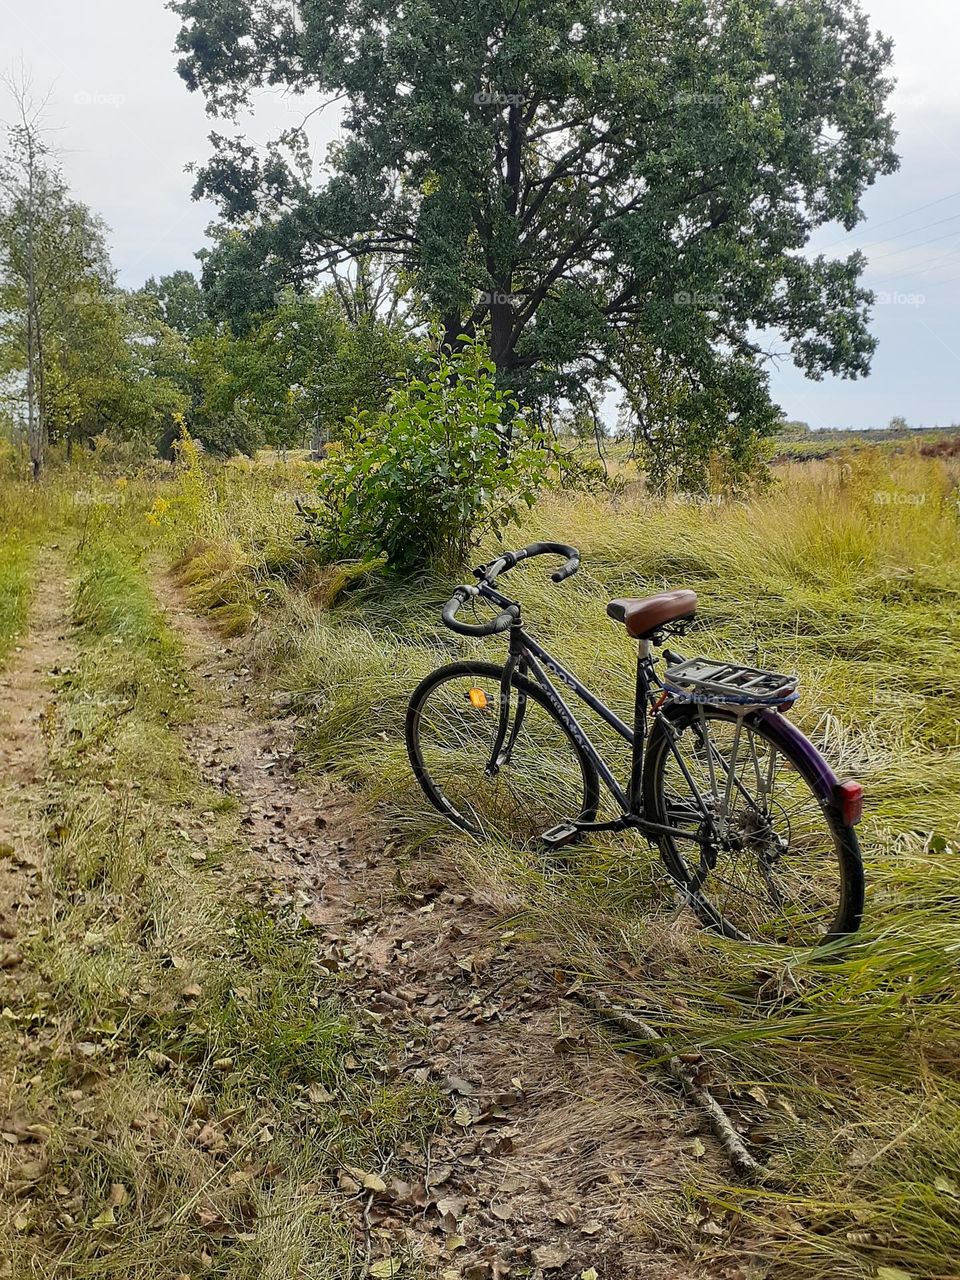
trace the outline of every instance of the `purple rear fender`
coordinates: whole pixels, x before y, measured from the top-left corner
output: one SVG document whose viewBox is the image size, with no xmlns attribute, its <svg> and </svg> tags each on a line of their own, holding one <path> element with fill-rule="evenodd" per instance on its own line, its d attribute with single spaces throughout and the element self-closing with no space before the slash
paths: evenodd
<svg viewBox="0 0 960 1280">
<path fill-rule="evenodd" d="M 775 711 L 761 711 L 756 718 L 774 743 L 786 753 L 787 751 L 797 761 L 823 806 L 830 809 L 837 808 L 837 791 L 838 777 L 814 745 L 793 723 Z"/>
</svg>

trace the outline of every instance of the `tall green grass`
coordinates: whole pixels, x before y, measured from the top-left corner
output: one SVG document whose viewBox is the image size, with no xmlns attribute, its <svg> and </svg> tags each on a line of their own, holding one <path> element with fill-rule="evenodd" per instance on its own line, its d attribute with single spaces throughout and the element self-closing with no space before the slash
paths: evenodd
<svg viewBox="0 0 960 1280">
<path fill-rule="evenodd" d="M 189 685 L 180 644 L 156 605 L 139 544 L 143 509 L 139 501 L 127 510 L 107 504 L 57 535 L 77 548 L 72 560 L 61 551 L 56 567 L 73 577 L 74 653 L 59 680 L 49 776 L 31 800 L 43 862 L 36 903 L 18 922 L 23 966 L 4 973 L 0 1049 L 2 1106 L 18 1125 L 28 1116 L 38 1143 L 8 1150 L 5 1167 L 13 1192 L 0 1211 L 3 1273 L 15 1280 L 44 1275 L 149 1277 L 208 1274 L 246 1280 L 285 1280 L 293 1275 L 361 1277 L 369 1270 L 335 1184 L 343 1163 L 374 1169 L 401 1145 L 425 1139 L 439 1112 L 430 1089 L 384 1081 L 375 1066 L 386 1046 L 351 1018 L 337 981 L 320 962 L 313 930 L 272 902 L 243 844 L 234 800 L 204 786 L 184 754 L 175 726 L 205 712 L 204 694 Z M 412 1278 L 422 1274 L 416 1259 L 401 1253 Z"/>
<path fill-rule="evenodd" d="M 773 1141 L 781 1190 L 775 1197 L 716 1191 L 719 1209 L 762 1219 L 785 1277 L 855 1277 L 888 1265 L 920 1278 L 945 1274 L 937 1260 L 956 1254 L 955 1124 L 960 1097 L 955 1067 L 960 1047 L 960 516 L 957 461 L 863 449 L 852 456 L 780 469 L 770 492 L 747 503 L 650 502 L 640 492 L 612 498 L 557 494 L 546 497 L 509 541 L 518 546 L 541 537 L 572 542 L 583 552 L 584 569 L 561 587 L 547 582 L 544 561 L 518 567 L 508 581 L 531 629 L 606 699 L 626 713 L 632 704 L 634 645 L 604 613 L 609 598 L 689 585 L 700 593 L 700 625 L 681 647 L 799 672 L 803 696 L 793 715 L 839 770 L 864 781 L 868 801 L 861 833 L 870 885 L 866 923 L 857 944 L 829 962 L 732 946 L 673 921 L 677 907 L 656 857 L 645 845 L 620 840 L 586 846 L 571 872 L 547 874 L 513 849 L 458 840 L 426 806 L 410 776 L 401 737 L 407 697 L 419 678 L 440 663 L 465 653 L 497 658 L 503 642 L 463 643 L 439 625 L 440 609 L 455 582 L 363 580 L 329 610 L 303 590 L 287 590 L 276 562 L 283 546 L 308 585 L 291 502 L 285 507 L 277 475 L 248 474 L 206 499 L 202 527 L 209 546 L 226 545 L 243 570 L 226 595 L 262 592 L 276 607 L 258 616 L 257 647 L 265 677 L 301 719 L 303 748 L 316 767 L 336 769 L 365 788 L 383 812 L 407 831 L 411 849 L 433 842 L 591 979 L 611 986 L 681 1047 L 709 1050 L 732 1108 Z M 625 752 L 603 730 L 596 735 L 625 770 Z"/>
<path fill-rule="evenodd" d="M 0 664 L 24 630 L 32 592 L 33 567 L 42 530 L 51 506 L 49 495 L 44 491 L 10 479 L 4 481 L 0 471 Z"/>
</svg>

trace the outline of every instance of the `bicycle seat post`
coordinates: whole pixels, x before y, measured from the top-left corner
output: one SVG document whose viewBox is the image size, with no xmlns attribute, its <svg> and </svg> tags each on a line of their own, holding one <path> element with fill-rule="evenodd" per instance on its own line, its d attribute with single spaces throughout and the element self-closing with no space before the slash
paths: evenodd
<svg viewBox="0 0 960 1280">
<path fill-rule="evenodd" d="M 629 808 L 632 815 L 640 815 L 642 811 L 642 789 L 641 784 L 647 723 L 646 725 L 652 647 L 649 638 L 641 638 L 638 643 L 638 652 L 637 657 L 632 751 L 630 785 L 628 789 Z"/>
</svg>

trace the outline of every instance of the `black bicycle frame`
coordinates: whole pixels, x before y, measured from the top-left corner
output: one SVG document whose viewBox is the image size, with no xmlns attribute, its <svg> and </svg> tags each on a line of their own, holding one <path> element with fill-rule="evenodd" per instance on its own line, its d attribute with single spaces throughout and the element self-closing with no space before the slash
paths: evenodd
<svg viewBox="0 0 960 1280">
<path fill-rule="evenodd" d="M 628 725 L 523 629 L 520 620 L 510 628 L 508 658 L 504 668 L 500 704 L 500 721 L 488 768 L 489 773 L 495 773 L 504 759 L 508 757 L 521 727 L 526 707 L 526 695 L 512 684 L 512 677 L 519 667 L 521 674 L 529 671 L 559 717 L 590 761 L 620 808 L 623 817 L 613 822 L 582 824 L 584 830 L 623 829 L 628 826 L 642 826 L 645 830 L 679 832 L 647 822 L 643 817 L 641 786 L 647 710 L 651 687 L 660 687 L 651 660 L 649 643 L 641 640 L 638 658 L 633 728 Z M 630 778 L 625 791 L 552 681 L 550 675 L 567 687 L 632 747 Z M 513 603 L 487 583 L 481 583 L 479 593 L 502 609 Z M 510 728 L 511 701 L 516 693 L 517 711 Z"/>
</svg>

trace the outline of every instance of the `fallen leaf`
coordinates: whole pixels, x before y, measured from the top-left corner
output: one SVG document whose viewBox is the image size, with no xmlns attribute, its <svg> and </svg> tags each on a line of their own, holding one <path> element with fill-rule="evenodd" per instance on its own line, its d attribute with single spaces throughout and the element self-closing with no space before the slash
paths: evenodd
<svg viewBox="0 0 960 1280">
<path fill-rule="evenodd" d="M 436 1207 L 441 1216 L 451 1215 L 455 1219 L 461 1215 L 465 1207 L 465 1200 L 461 1198 L 448 1197 L 440 1199 L 436 1201 Z"/>
<path fill-rule="evenodd" d="M 21 1164 L 11 1171 L 11 1178 L 21 1183 L 35 1183 L 44 1175 L 49 1163 L 44 1159 L 27 1161 Z"/>
<path fill-rule="evenodd" d="M 469 1082 L 462 1078 L 454 1075 L 446 1077 L 443 1086 L 444 1091 L 448 1093 L 456 1093 L 465 1096 L 471 1096 L 474 1092 L 474 1088 Z"/>
<path fill-rule="evenodd" d="M 532 1256 L 536 1265 L 546 1270 L 558 1269 L 568 1261 L 571 1255 L 571 1250 L 566 1244 L 559 1243 L 543 1246 L 533 1249 Z"/>
<path fill-rule="evenodd" d="M 401 1268 L 402 1264 L 400 1260 L 395 1258 L 389 1258 L 380 1260 L 372 1264 L 370 1268 L 369 1274 L 377 1280 L 388 1280 L 397 1275 Z"/>
<path fill-rule="evenodd" d="M 689 1148 L 692 1155 L 697 1159 L 701 1159 L 706 1154 L 706 1147 L 700 1138 L 694 1138 Z"/>
<path fill-rule="evenodd" d="M 347 1172 L 361 1184 L 365 1189 L 377 1193 L 381 1193 L 387 1190 L 386 1183 L 378 1174 L 365 1171 L 356 1167 L 346 1166 Z"/>
<path fill-rule="evenodd" d="M 116 1219 L 113 1205 L 109 1205 L 103 1211 L 94 1218 L 91 1225 L 95 1229 L 101 1229 L 116 1224 Z"/>
</svg>

